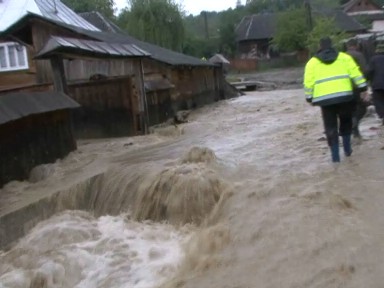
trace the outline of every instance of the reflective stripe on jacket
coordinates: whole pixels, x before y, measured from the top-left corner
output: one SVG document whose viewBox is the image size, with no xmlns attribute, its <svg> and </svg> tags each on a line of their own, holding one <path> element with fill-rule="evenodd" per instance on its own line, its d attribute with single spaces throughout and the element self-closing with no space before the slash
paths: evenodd
<svg viewBox="0 0 384 288">
<path fill-rule="evenodd" d="M 345 53 L 340 52 L 334 62 L 329 64 L 324 63 L 316 57 L 311 58 L 305 68 L 304 79 L 305 97 L 315 105 L 323 106 L 340 103 L 351 101 L 353 98 L 353 87 L 351 80 L 353 81 L 358 88 L 365 88 L 367 85 L 366 80 L 353 58 Z"/>
</svg>

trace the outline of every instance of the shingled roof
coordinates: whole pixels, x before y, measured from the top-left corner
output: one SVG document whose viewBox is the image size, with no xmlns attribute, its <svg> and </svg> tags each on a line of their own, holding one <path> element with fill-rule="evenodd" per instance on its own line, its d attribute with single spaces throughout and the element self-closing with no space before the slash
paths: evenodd
<svg viewBox="0 0 384 288">
<path fill-rule="evenodd" d="M 252 40 L 265 40 L 272 39 L 276 32 L 276 25 L 278 17 L 278 14 L 274 13 L 266 13 L 264 14 L 256 14 L 248 16 L 243 17 L 242 21 L 239 24 L 236 29 L 236 36 L 237 42 Z M 340 29 L 347 32 L 354 32 L 358 33 L 363 32 L 366 28 L 363 26 L 353 18 L 349 16 L 344 12 L 340 10 L 321 9 L 317 9 L 313 11 L 314 16 L 315 15 L 332 18 L 335 20 L 335 23 L 338 27 Z"/>
<path fill-rule="evenodd" d="M 265 14 L 256 14 L 244 17 L 237 27 L 236 32 L 238 42 L 248 40 L 255 40 L 272 39 L 276 31 L 277 14 L 267 13 Z"/>
</svg>

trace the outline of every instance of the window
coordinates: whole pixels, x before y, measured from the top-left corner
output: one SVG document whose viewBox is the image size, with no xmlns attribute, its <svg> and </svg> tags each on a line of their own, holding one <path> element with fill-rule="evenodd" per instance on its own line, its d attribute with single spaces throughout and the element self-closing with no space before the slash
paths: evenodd
<svg viewBox="0 0 384 288">
<path fill-rule="evenodd" d="M 20 70 L 29 69 L 28 65 L 27 52 L 25 47 L 17 43 L 11 42 L 4 43 L 0 43 L 0 72 Z"/>
</svg>

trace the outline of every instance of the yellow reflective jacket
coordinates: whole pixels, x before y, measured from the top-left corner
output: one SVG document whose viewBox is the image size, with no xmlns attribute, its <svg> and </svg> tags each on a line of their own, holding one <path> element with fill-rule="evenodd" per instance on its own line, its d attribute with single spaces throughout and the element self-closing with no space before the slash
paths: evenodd
<svg viewBox="0 0 384 288">
<path fill-rule="evenodd" d="M 362 90 L 366 89 L 367 85 L 366 80 L 353 58 L 349 54 L 334 51 L 334 58 L 329 61 L 325 61 L 319 57 L 312 57 L 306 65 L 304 76 L 304 87 L 307 100 L 314 105 L 324 106 L 346 102 L 353 100 L 353 81 L 356 86 Z"/>
</svg>

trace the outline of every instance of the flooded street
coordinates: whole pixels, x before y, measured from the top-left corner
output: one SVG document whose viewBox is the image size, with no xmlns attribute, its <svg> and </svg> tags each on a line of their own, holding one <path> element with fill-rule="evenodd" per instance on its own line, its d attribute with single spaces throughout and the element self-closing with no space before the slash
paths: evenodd
<svg viewBox="0 0 384 288">
<path fill-rule="evenodd" d="M 254 92 L 240 98 L 221 102 L 192 112 L 189 123 L 165 128 L 145 137 L 82 142 L 78 150 L 62 161 L 36 172 L 31 182 L 12 182 L 0 191 L 0 214 L 6 214 L 73 184 L 80 183 L 69 192 L 55 196 L 55 215 L 41 222 L 8 251 L 0 252 L 0 287 L 24 288 L 53 287 L 105 287 L 154 288 L 158 287 L 277 288 L 382 287 L 384 267 L 384 176 L 384 130 L 373 114 L 362 120 L 361 131 L 365 141 L 355 145 L 353 155 L 336 166 L 331 164 L 329 152 L 325 142 L 319 109 L 310 106 L 305 102 L 302 90 L 277 90 L 269 92 Z M 82 181 L 95 175 L 100 175 L 85 187 Z M 82 211 L 65 211 L 72 207 Z"/>
</svg>

